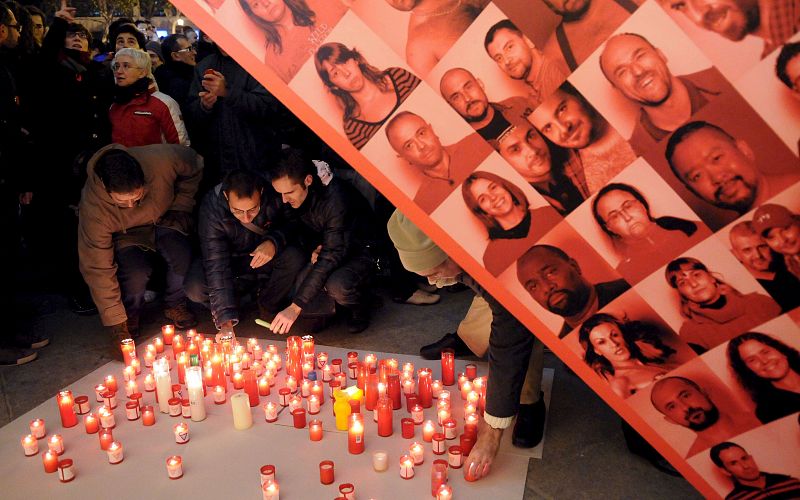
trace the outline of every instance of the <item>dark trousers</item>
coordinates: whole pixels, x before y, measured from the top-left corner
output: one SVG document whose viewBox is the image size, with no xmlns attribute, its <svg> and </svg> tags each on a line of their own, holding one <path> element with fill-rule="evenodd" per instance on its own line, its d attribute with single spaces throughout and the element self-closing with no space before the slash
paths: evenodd
<svg viewBox="0 0 800 500">
<path fill-rule="evenodd" d="M 374 273 L 374 262 L 371 256 L 365 253 L 360 253 L 347 260 L 339 267 L 331 273 L 325 284 L 324 289 L 336 303 L 349 309 L 363 309 L 367 307 L 365 290 Z"/>
<path fill-rule="evenodd" d="M 161 227 L 156 227 L 156 247 L 155 252 L 136 246 L 131 246 L 116 250 L 115 255 L 118 268 L 117 273 L 122 299 L 128 318 L 129 326 L 137 327 L 139 315 L 143 304 L 146 287 L 152 273 L 157 255 L 164 259 L 166 266 L 166 275 L 165 302 L 168 307 L 173 307 L 185 301 L 184 281 L 190 266 L 192 259 L 191 245 L 187 236 L 172 229 Z"/>
</svg>

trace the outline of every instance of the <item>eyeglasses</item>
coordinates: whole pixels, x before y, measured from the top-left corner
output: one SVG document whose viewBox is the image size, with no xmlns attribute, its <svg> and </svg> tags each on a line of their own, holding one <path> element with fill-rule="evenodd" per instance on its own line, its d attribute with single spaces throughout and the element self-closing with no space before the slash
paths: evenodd
<svg viewBox="0 0 800 500">
<path fill-rule="evenodd" d="M 126 62 L 122 62 L 124 63 L 112 63 L 111 67 L 112 71 L 117 71 L 120 69 L 124 70 L 122 71 L 127 71 L 131 69 L 142 69 L 139 67 Z"/>
<path fill-rule="evenodd" d="M 197 52 L 197 49 L 193 44 L 192 46 L 181 49 L 175 51 L 173 52 L 179 53 Z"/>
<path fill-rule="evenodd" d="M 231 207 L 229 207 L 231 212 L 234 216 L 241 217 L 248 216 L 246 217 L 254 218 L 260 211 L 260 205 L 251 208 L 246 210 L 242 210 Z"/>
<path fill-rule="evenodd" d="M 619 209 L 611 211 L 607 214 L 605 218 L 607 224 L 613 224 L 618 222 L 622 217 L 623 211 L 628 217 L 634 210 L 640 210 L 641 204 L 638 200 L 634 199 L 630 199 L 621 204 Z"/>
<path fill-rule="evenodd" d="M 21 25 L 17 23 L 18 24 L 6 24 L 7 27 L 11 29 L 15 29 L 18 33 L 21 33 L 22 31 L 22 27 Z"/>
<path fill-rule="evenodd" d="M 76 37 L 84 40 L 88 40 L 88 36 L 86 33 L 82 32 L 67 32 L 66 36 L 67 38 Z"/>
</svg>

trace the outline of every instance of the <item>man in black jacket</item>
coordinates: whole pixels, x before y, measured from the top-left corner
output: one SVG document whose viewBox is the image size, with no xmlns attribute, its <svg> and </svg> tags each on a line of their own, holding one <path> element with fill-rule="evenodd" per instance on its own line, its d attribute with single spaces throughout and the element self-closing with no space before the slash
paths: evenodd
<svg viewBox="0 0 800 500">
<path fill-rule="evenodd" d="M 221 330 L 231 330 L 239 321 L 234 279 L 254 274 L 259 280 L 258 304 L 261 316 L 273 315 L 286 305 L 296 276 L 302 269 L 305 259 L 296 247 L 287 245 L 284 211 L 280 201 L 271 190 L 265 190 L 261 177 L 243 170 L 234 170 L 227 174 L 224 181 L 205 196 L 199 212 L 199 234 L 202 253 L 202 267 L 199 261 L 194 263 L 185 284 L 187 295 L 193 301 L 209 305 L 215 325 Z"/>
<path fill-rule="evenodd" d="M 316 166 L 299 151 L 290 149 L 283 152 L 281 159 L 272 172 L 272 186 L 282 197 L 283 202 L 290 205 L 306 233 L 305 248 L 311 251 L 311 264 L 306 274 L 301 280 L 291 305 L 276 315 L 271 326 L 273 332 L 283 334 L 288 332 L 302 311 L 317 294 L 324 290 L 335 302 L 349 311 L 348 330 L 352 333 L 359 333 L 369 326 L 369 306 L 366 302 L 365 289 L 373 273 L 375 263 L 370 252 L 375 243 L 374 223 L 370 218 L 370 208 L 354 188 L 335 178 L 325 187 L 316 175 Z"/>
<path fill-rule="evenodd" d="M 161 44 L 161 48 L 164 59 L 164 64 L 157 68 L 154 73 L 160 91 L 172 97 L 179 105 L 183 113 L 186 114 L 189 92 L 193 79 L 196 62 L 196 49 L 183 34 L 174 34 L 167 37 Z"/>
</svg>

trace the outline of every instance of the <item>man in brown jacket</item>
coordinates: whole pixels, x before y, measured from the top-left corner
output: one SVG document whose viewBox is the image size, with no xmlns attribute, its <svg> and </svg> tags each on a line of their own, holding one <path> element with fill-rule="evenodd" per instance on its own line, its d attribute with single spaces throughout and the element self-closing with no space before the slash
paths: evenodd
<svg viewBox="0 0 800 500">
<path fill-rule="evenodd" d="M 183 282 L 191 262 L 191 250 L 188 235 L 192 225 L 192 212 L 203 169 L 203 159 L 188 147 L 163 144 L 129 148 L 113 144 L 98 151 L 90 161 L 87 170 L 88 177 L 83 189 L 79 210 L 78 250 L 81 270 L 100 314 L 103 325 L 111 329 L 113 341 L 138 335 L 139 313 L 144 300 L 145 287 L 151 274 L 156 253 L 164 259 L 167 268 L 164 315 L 179 328 L 188 328 L 196 325 L 196 318 L 187 308 Z"/>
</svg>

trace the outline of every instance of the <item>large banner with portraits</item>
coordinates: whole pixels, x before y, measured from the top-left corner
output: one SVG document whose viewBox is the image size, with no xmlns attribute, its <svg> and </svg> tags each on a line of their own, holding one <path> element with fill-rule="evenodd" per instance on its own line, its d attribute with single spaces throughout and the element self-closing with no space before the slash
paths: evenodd
<svg viewBox="0 0 800 500">
<path fill-rule="evenodd" d="M 785 493 L 800 490 L 800 308 L 800 35 L 800 0 L 221 0 L 174 0 L 175 4 L 429 235 L 645 437 L 705 496 L 716 497 L 765 490 Z"/>
</svg>

